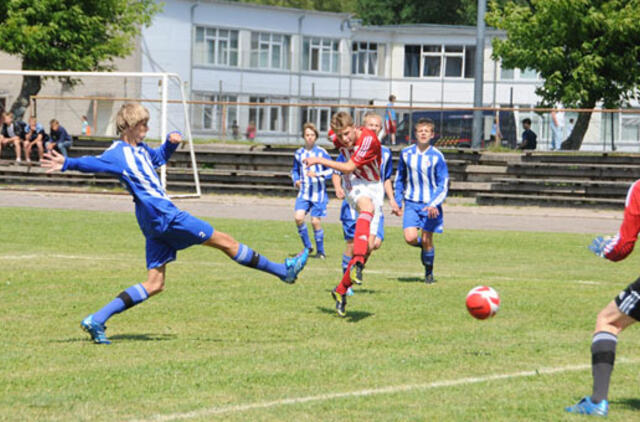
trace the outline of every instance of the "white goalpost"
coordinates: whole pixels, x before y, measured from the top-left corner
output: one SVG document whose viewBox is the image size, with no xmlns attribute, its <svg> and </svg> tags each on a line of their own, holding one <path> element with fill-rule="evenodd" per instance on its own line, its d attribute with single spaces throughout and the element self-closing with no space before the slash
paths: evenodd
<svg viewBox="0 0 640 422">
<path fill-rule="evenodd" d="M 196 194 L 171 195 L 172 198 L 201 197 L 201 190 L 191 130 L 188 105 L 185 96 L 183 81 L 177 73 L 155 72 L 87 72 L 65 71 L 43 71 L 21 70 L 4 70 L 0 69 L 0 75 L 17 76 L 67 77 L 71 78 L 92 77 L 118 77 L 149 78 L 158 80 L 161 88 L 160 127 L 160 141 L 163 142 L 166 137 L 168 131 L 167 124 L 168 117 L 167 113 L 169 80 L 173 80 L 180 89 L 180 101 L 183 107 L 185 126 L 185 136 L 188 142 Z M 166 165 L 162 165 L 160 175 L 162 185 L 166 190 Z M 130 101 L 137 101 L 134 98 Z"/>
</svg>

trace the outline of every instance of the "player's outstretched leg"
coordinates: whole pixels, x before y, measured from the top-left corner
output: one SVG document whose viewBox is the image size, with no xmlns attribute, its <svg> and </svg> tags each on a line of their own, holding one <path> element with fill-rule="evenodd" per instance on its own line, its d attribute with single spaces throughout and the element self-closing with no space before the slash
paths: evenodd
<svg viewBox="0 0 640 422">
<path fill-rule="evenodd" d="M 164 287 L 165 271 L 166 265 L 161 265 L 160 267 L 149 269 L 147 279 L 144 283 L 140 283 L 132 286 L 123 291 L 114 299 L 97 312 L 86 317 L 81 323 L 81 328 L 88 333 L 96 344 L 111 344 L 105 334 L 106 326 L 106 321 L 114 315 L 122 312 L 145 301 L 150 297 L 162 291 Z"/>
<path fill-rule="evenodd" d="M 284 263 L 276 263 L 271 261 L 254 251 L 249 247 L 238 242 L 229 235 L 218 231 L 202 244 L 222 250 L 225 254 L 238 263 L 245 266 L 263 271 L 276 276 L 286 283 L 290 284 L 294 283 L 298 275 L 302 270 L 306 264 L 309 254 L 309 249 L 305 249 L 293 258 L 286 258 Z"/>
</svg>

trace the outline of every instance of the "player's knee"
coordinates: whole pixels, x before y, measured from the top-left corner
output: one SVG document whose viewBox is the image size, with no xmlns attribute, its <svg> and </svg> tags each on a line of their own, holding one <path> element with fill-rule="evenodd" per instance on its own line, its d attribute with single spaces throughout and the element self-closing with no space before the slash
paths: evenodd
<svg viewBox="0 0 640 422">
<path fill-rule="evenodd" d="M 412 245 L 418 244 L 417 243 L 417 238 L 418 240 L 417 234 L 410 233 L 406 233 L 404 234 L 405 242 Z"/>
<path fill-rule="evenodd" d="M 373 250 L 376 250 L 380 248 L 382 244 L 382 240 L 378 238 L 376 238 L 373 244 Z"/>
</svg>

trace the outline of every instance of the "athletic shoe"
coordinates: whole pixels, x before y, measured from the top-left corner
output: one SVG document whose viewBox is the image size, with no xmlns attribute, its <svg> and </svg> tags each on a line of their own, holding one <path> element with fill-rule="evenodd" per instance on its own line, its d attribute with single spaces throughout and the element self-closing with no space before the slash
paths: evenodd
<svg viewBox="0 0 640 422">
<path fill-rule="evenodd" d="M 298 275 L 302 270 L 306 264 L 309 254 L 309 249 L 305 249 L 294 257 L 290 258 L 286 258 L 284 263 L 286 267 L 287 273 L 285 277 L 280 279 L 286 283 L 293 284 L 297 278 Z"/>
<path fill-rule="evenodd" d="M 88 315 L 81 323 L 81 328 L 85 331 L 90 334 L 93 341 L 97 344 L 111 344 L 111 341 L 108 340 L 105 334 L 106 327 L 99 323 L 93 320 L 93 315 Z"/>
<path fill-rule="evenodd" d="M 437 281 L 434 278 L 433 274 L 429 274 L 425 276 L 425 284 L 433 284 Z"/>
<path fill-rule="evenodd" d="M 326 259 L 326 255 L 323 253 L 322 253 L 319 252 L 314 255 L 313 254 L 313 258 L 324 260 Z"/>
<path fill-rule="evenodd" d="M 349 296 L 353 296 L 354 294 L 354 292 L 352 288 L 350 286 L 347 290 L 347 291 L 346 295 Z"/>
<path fill-rule="evenodd" d="M 363 282 L 363 277 L 362 272 L 364 268 L 364 264 L 361 263 L 361 262 L 357 262 L 352 265 L 350 273 L 350 277 L 352 282 L 360 286 Z"/>
<path fill-rule="evenodd" d="M 575 405 L 565 408 L 566 411 L 571 413 L 605 417 L 608 415 L 608 400 L 603 400 L 597 404 L 593 403 L 588 395 L 581 400 Z"/>
<path fill-rule="evenodd" d="M 339 316 L 341 317 L 345 317 L 346 315 L 346 306 L 347 302 L 346 295 L 337 293 L 336 289 L 334 288 L 331 292 L 331 294 L 336 303 L 336 310 Z"/>
</svg>

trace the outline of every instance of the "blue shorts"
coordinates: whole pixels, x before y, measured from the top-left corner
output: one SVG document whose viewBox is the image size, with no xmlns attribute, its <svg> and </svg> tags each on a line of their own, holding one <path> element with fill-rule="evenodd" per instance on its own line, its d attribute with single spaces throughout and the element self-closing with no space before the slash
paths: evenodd
<svg viewBox="0 0 640 422">
<path fill-rule="evenodd" d="M 428 232 L 437 233 L 443 233 L 443 213 L 441 205 L 437 207 L 439 213 L 438 217 L 432 219 L 428 218 L 427 211 L 421 211 L 427 204 L 404 200 L 403 229 L 411 227 L 416 227 Z"/>
<path fill-rule="evenodd" d="M 324 201 L 314 202 L 297 197 L 295 204 L 295 211 L 302 210 L 306 213 L 310 213 L 312 217 L 326 217 L 327 213 L 327 208 L 328 200 L 326 196 Z"/>
<path fill-rule="evenodd" d="M 356 221 L 349 212 L 345 212 L 341 212 L 341 219 L 343 231 L 343 236 L 345 241 L 349 241 L 353 240 L 355 233 L 355 229 Z M 384 217 L 382 214 L 380 217 L 380 222 L 378 226 L 378 230 L 375 236 L 384 241 Z M 351 208 L 345 203 L 347 208 Z"/>
<path fill-rule="evenodd" d="M 184 211 L 180 211 L 177 215 L 174 220 L 170 222 L 167 230 L 160 234 L 146 238 L 146 257 L 148 269 L 156 268 L 175 260 L 177 251 L 194 245 L 201 244 L 212 236 L 214 232 L 214 228 L 207 222 L 192 216 L 188 213 Z"/>
</svg>

